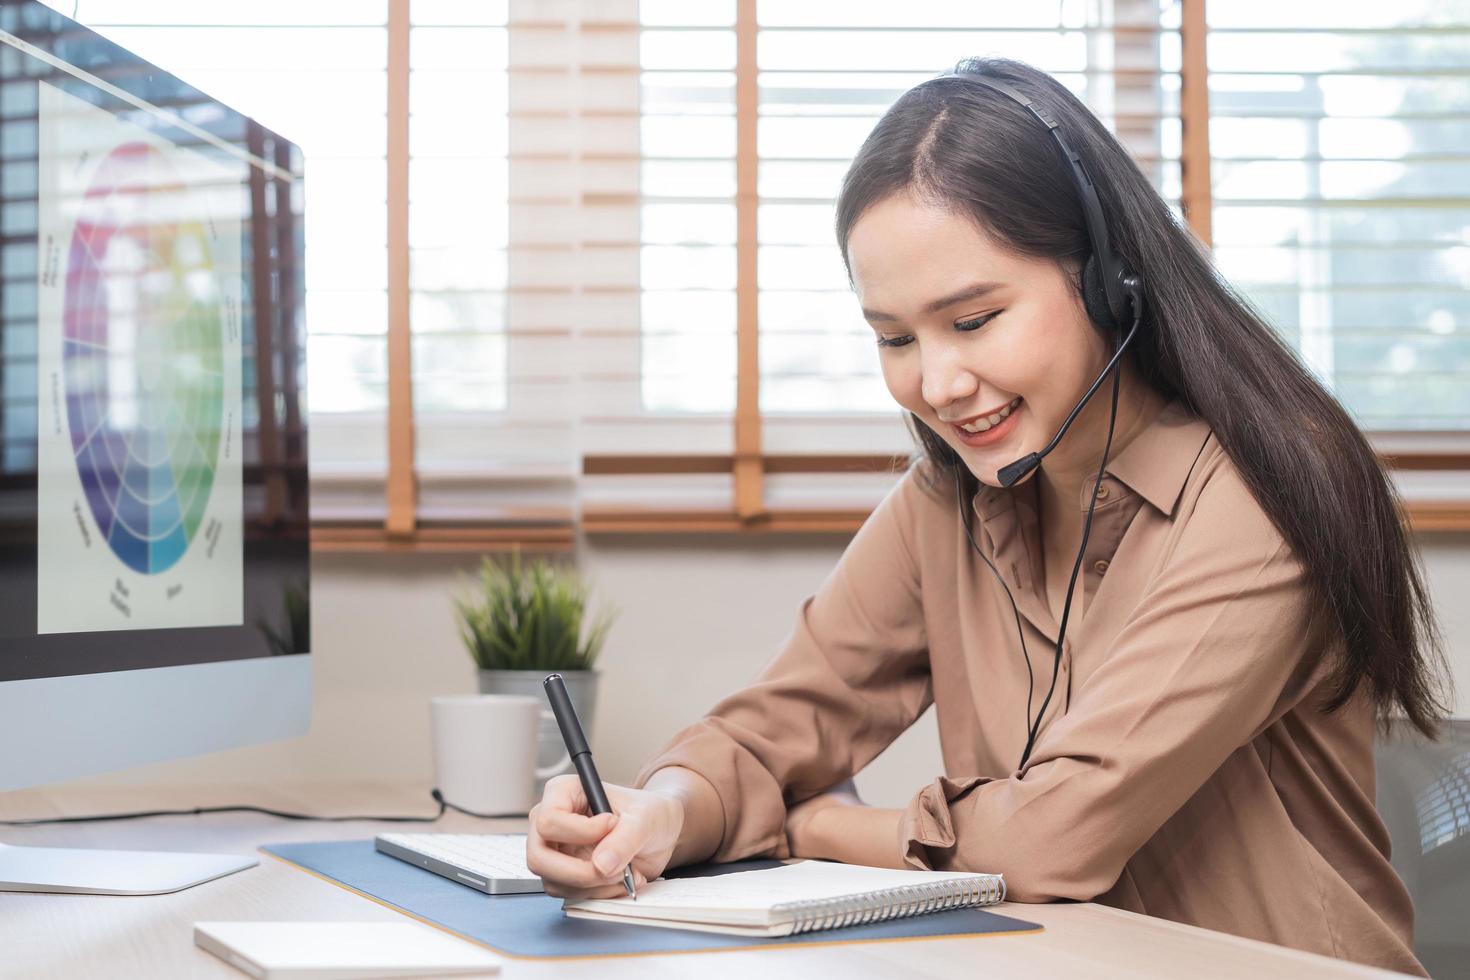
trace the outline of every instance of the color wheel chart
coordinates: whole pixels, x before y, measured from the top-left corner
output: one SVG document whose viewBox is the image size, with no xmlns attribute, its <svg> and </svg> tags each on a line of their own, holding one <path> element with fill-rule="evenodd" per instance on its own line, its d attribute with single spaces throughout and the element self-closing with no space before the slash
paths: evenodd
<svg viewBox="0 0 1470 980">
<path fill-rule="evenodd" d="M 217 465 L 223 416 L 223 326 L 220 306 L 191 294 L 190 277 L 211 268 L 207 235 L 198 220 L 162 225 L 135 220 L 156 210 L 143 196 L 162 204 L 186 192 L 162 154 L 142 142 L 115 147 L 99 167 L 86 194 L 71 242 L 65 290 L 63 358 L 67 414 L 79 477 L 101 534 L 117 557 L 136 572 L 155 575 L 175 566 L 199 531 Z"/>
<path fill-rule="evenodd" d="M 38 395 L 37 632 L 242 625 L 244 604 L 241 391 L 244 208 L 248 206 L 245 166 L 166 139 L 150 129 L 39 81 L 37 331 Z"/>
</svg>

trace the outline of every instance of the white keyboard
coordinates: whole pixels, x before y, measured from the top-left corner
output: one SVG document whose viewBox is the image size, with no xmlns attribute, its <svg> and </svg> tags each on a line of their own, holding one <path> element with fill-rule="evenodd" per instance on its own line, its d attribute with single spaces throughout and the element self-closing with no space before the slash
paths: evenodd
<svg viewBox="0 0 1470 980">
<path fill-rule="evenodd" d="M 491 894 L 542 891 L 541 880 L 525 865 L 526 835 L 519 834 L 387 833 L 378 835 L 374 844 L 379 851 Z"/>
</svg>

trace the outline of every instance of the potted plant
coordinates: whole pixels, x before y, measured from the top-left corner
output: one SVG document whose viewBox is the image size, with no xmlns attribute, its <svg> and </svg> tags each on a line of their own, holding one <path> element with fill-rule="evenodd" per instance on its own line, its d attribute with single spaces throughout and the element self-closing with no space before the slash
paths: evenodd
<svg viewBox="0 0 1470 980">
<path fill-rule="evenodd" d="M 524 564 L 517 548 L 506 563 L 484 557 L 477 577 L 454 602 L 461 637 L 478 668 L 479 689 L 482 694 L 530 695 L 546 705 L 542 681 L 548 673 L 559 672 L 590 739 L 593 726 L 597 679 L 594 665 L 616 613 L 607 609 L 592 623 L 587 619 L 587 600 L 590 589 L 573 567 L 543 559 Z M 554 719 L 544 715 L 539 738 L 538 766 L 550 766 L 563 755 L 564 745 Z"/>
</svg>

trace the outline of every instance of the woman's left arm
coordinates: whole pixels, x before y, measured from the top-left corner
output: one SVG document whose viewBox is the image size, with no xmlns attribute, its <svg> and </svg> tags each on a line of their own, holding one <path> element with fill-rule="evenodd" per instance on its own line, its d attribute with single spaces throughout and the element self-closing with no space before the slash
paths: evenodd
<svg viewBox="0 0 1470 980">
<path fill-rule="evenodd" d="M 1097 668 L 1074 692 L 1064 716 L 1054 699 L 1051 720 L 1025 769 L 1005 777 L 939 778 L 918 793 L 903 811 L 858 808 L 840 800 L 824 799 L 797 817 L 791 845 L 795 854 L 875 865 L 1004 873 L 1014 900 L 1091 899 L 1113 887 L 1126 862 L 1234 753 L 1307 696 L 1322 680 L 1331 661 L 1307 659 L 1314 648 L 1313 595 L 1300 564 L 1222 454 L 1211 461 L 1206 484 L 1195 501 L 1181 500 L 1183 528 L 1166 563 Z"/>
<path fill-rule="evenodd" d="M 895 835 L 901 856 L 910 867 L 1004 873 L 1013 900 L 1091 899 L 1113 887 L 1129 858 L 1237 751 L 1305 698 L 1323 679 L 1331 660 L 1307 657 L 1321 641 L 1312 633 L 1315 602 L 1303 568 L 1222 453 L 1206 463 L 1205 485 L 1196 499 L 1180 500 L 1182 528 L 1170 554 L 1098 667 L 1078 686 L 1064 715 L 1054 716 L 1025 769 L 1004 778 L 939 778 L 911 799 Z"/>
</svg>

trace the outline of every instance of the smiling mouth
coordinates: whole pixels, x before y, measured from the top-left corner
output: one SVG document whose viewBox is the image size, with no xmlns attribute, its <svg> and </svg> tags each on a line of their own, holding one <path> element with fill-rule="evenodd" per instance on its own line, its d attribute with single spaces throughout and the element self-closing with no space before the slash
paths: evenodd
<svg viewBox="0 0 1470 980">
<path fill-rule="evenodd" d="M 971 433 L 979 433 L 984 432 L 1004 421 L 1019 405 L 1023 398 L 1018 396 L 1000 410 L 977 418 L 970 422 L 956 427 Z"/>
</svg>

